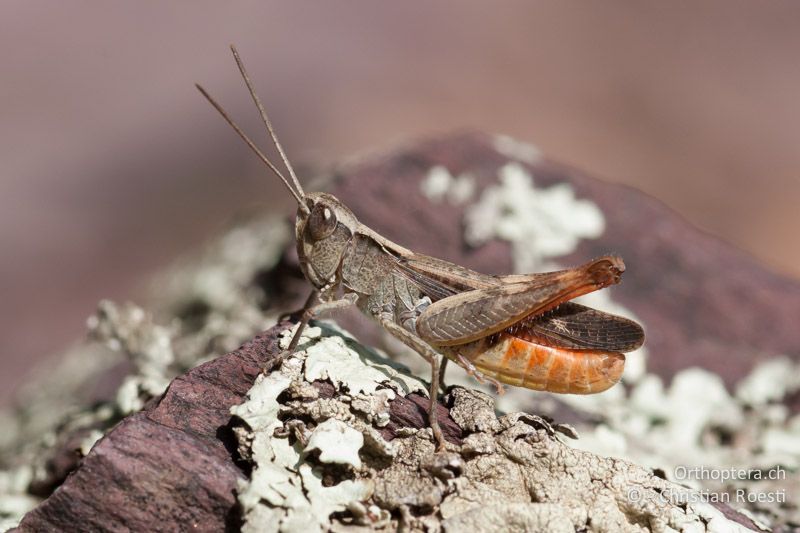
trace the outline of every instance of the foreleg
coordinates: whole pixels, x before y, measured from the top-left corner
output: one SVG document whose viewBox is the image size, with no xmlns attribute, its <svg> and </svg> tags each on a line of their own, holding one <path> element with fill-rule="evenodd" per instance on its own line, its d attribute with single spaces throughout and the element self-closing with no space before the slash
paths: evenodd
<svg viewBox="0 0 800 533">
<path fill-rule="evenodd" d="M 263 370 L 265 374 L 280 364 L 295 351 L 305 328 L 311 320 L 325 313 L 349 307 L 356 304 L 358 299 L 358 295 L 354 293 L 347 293 L 340 299 L 330 301 L 326 301 L 314 304 L 318 299 L 320 294 L 318 291 L 314 291 L 307 300 L 306 305 L 301 314 L 297 329 L 296 329 L 287 349 L 269 361 Z"/>
<path fill-rule="evenodd" d="M 290 312 L 286 312 L 278 316 L 278 321 L 279 323 L 287 320 L 296 321 L 301 319 L 304 312 L 315 304 L 317 299 L 319 295 L 319 290 L 313 289 L 306 301 L 300 309 Z"/>
<path fill-rule="evenodd" d="M 296 348 L 301 336 L 302 332 L 311 320 L 325 313 L 342 309 L 355 305 L 358 299 L 358 295 L 354 293 L 347 293 L 340 299 L 329 301 L 324 301 L 305 309 L 302 313 L 298 328 L 293 337 L 287 351 L 292 352 Z M 313 301 L 310 297 L 308 301 Z"/>
</svg>

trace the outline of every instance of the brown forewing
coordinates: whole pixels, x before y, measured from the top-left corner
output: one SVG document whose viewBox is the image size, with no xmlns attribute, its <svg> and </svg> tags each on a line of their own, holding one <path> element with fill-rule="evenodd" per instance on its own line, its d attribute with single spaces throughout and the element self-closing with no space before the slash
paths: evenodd
<svg viewBox="0 0 800 533">
<path fill-rule="evenodd" d="M 417 333 L 425 340 L 435 345 L 445 346 L 466 343 L 505 329 L 527 318 L 542 314 L 573 298 L 618 282 L 625 265 L 617 257 L 604 257 L 573 269 L 539 275 L 512 277 L 519 282 L 508 283 L 502 278 L 487 277 L 493 280 L 494 285 L 487 288 L 463 291 L 437 300 L 421 313 L 416 322 Z M 436 280 L 441 284 L 445 281 Z"/>
</svg>

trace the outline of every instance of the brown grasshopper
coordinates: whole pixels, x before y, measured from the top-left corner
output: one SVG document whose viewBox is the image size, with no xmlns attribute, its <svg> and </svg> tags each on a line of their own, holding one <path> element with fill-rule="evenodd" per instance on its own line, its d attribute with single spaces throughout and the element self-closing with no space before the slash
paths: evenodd
<svg viewBox="0 0 800 533">
<path fill-rule="evenodd" d="M 298 202 L 295 229 L 297 251 L 304 276 L 314 286 L 286 355 L 296 349 L 302 331 L 309 320 L 322 313 L 354 305 L 427 360 L 431 367 L 429 421 L 439 450 L 446 445 L 436 417 L 437 394 L 448 359 L 456 363 L 480 382 L 491 382 L 502 393 L 502 383 L 558 393 L 589 394 L 604 391 L 620 380 L 625 360 L 623 353 L 637 349 L 644 341 L 643 329 L 636 322 L 570 302 L 575 297 L 618 283 L 625 268 L 621 258 L 607 255 L 575 268 L 554 272 L 500 276 L 486 275 L 449 262 L 413 252 L 389 240 L 359 222 L 349 208 L 332 195 L 319 192 L 305 193 L 281 146 L 235 47 L 231 47 L 236 63 L 273 142 L 291 178 L 291 183 L 201 86 L 196 86 L 246 143 L 283 183 Z M 440 366 L 439 354 L 446 357 Z"/>
</svg>

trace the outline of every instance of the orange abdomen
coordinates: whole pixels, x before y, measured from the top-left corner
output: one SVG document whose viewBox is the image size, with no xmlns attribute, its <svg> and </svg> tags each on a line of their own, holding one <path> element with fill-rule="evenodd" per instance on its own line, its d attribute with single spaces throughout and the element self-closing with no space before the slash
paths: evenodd
<svg viewBox="0 0 800 533">
<path fill-rule="evenodd" d="M 438 348 L 449 358 L 454 360 L 458 353 L 470 361 L 481 373 L 507 384 L 532 389 L 559 393 L 588 394 L 601 392 L 609 388 L 620 380 L 624 368 L 625 356 L 616 352 L 566 349 L 548 346 L 524 339 L 507 332 L 503 332 L 490 338 L 482 339 L 461 345 Z"/>
</svg>

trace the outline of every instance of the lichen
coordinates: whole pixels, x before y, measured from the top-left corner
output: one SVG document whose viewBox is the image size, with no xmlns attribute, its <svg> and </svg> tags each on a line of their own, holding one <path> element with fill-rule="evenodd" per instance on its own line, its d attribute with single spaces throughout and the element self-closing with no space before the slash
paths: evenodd
<svg viewBox="0 0 800 533">
<path fill-rule="evenodd" d="M 344 385 L 350 393 L 374 394 L 381 383 L 404 394 L 417 390 L 425 390 L 419 380 L 408 375 L 406 371 L 387 357 L 379 355 L 377 351 L 360 346 L 345 336 L 332 336 L 324 343 L 315 344 L 306 349 L 305 378 L 309 381 L 328 379 L 338 388 Z M 292 336 L 288 332 L 282 336 L 281 348 L 287 348 Z M 321 329 L 309 328 L 309 332 L 303 333 L 306 337 L 320 334 Z M 391 395 L 387 399 L 391 400 L 395 396 Z"/>
<path fill-rule="evenodd" d="M 147 400 L 160 394 L 165 390 L 172 376 L 169 369 L 174 361 L 174 355 L 172 345 L 172 333 L 165 327 L 155 324 L 150 316 L 141 308 L 130 303 L 120 307 L 110 301 L 105 300 L 100 302 L 97 313 L 88 319 L 89 334 L 95 339 L 106 344 L 111 350 L 123 352 L 133 365 L 134 371 L 125 378 L 116 396 L 116 404 L 122 416 L 135 412 L 141 409 Z"/>
<path fill-rule="evenodd" d="M 33 477 L 33 469 L 29 466 L 22 466 L 9 470 L 0 472 L 0 532 L 17 526 L 24 514 L 38 503 L 38 499 L 26 494 L 26 490 Z"/>
<path fill-rule="evenodd" d="M 749 403 L 759 396 L 749 392 L 741 397 L 729 393 L 717 375 L 698 368 L 691 368 L 678 373 L 667 387 L 658 376 L 647 374 L 626 394 L 603 398 L 593 404 L 587 401 L 580 404 L 580 409 L 599 421 L 599 425 L 580 427 L 582 438 L 572 445 L 591 452 L 623 458 L 660 469 L 667 478 L 703 491 L 705 500 L 726 501 L 739 508 L 746 509 L 762 523 L 771 524 L 777 521 L 797 521 L 800 515 L 797 504 L 800 494 L 800 416 L 791 417 L 786 407 L 779 403 L 783 398 L 769 394 L 770 401 L 755 408 Z M 765 390 L 767 383 L 756 384 L 759 379 L 772 379 L 775 364 L 766 361 L 767 370 L 758 366 L 743 381 L 746 390 Z M 795 376 L 800 371 L 798 364 L 783 369 Z M 729 480 L 719 478 L 729 471 Z"/>
<path fill-rule="evenodd" d="M 428 172 L 427 176 L 421 181 L 420 186 L 422 193 L 431 201 L 437 203 L 444 201 L 456 206 L 461 205 L 471 200 L 475 193 L 476 184 L 474 177 L 469 174 L 462 174 L 455 178 L 445 166 L 434 166 Z"/>
<path fill-rule="evenodd" d="M 363 445 L 364 441 L 363 435 L 343 422 L 333 418 L 325 421 L 316 426 L 312 432 L 304 451 L 309 452 L 315 450 L 320 451 L 319 460 L 324 463 L 348 464 L 357 469 L 361 468 L 361 460 L 359 456 L 359 451 Z"/>
<path fill-rule="evenodd" d="M 23 514 L 34 507 L 40 500 L 28 493 L 29 486 L 36 484 L 48 485 L 53 482 L 48 464 L 52 453 L 58 453 L 56 445 L 63 446 L 70 435 L 84 435 L 78 447 L 81 455 L 86 455 L 94 444 L 103 436 L 104 432 L 123 417 L 141 409 L 146 401 L 162 393 L 178 370 L 170 367 L 174 361 L 170 330 L 154 323 L 148 313 L 133 304 L 119 306 L 109 301 L 101 301 L 96 314 L 89 318 L 88 325 L 92 338 L 129 361 L 132 371 L 123 380 L 112 400 L 83 408 L 74 400 L 80 381 L 73 375 L 72 368 L 81 363 L 88 372 L 108 369 L 110 364 L 121 359 L 93 347 L 81 351 L 77 349 L 61 363 L 64 383 L 48 385 L 50 378 L 40 381 L 38 394 L 32 397 L 34 391 L 26 391 L 21 398 L 35 398 L 29 403 L 23 404 L 14 420 L 19 425 L 8 429 L 16 433 L 15 438 L 10 439 L 2 454 L 14 458 L 5 460 L 5 470 L 0 471 L 0 478 L 17 480 L 12 484 L 6 483 L 0 490 L 0 501 L 15 503 L 13 507 L 3 506 L 0 510 L 0 519 L 19 520 Z M 28 424 L 26 415 L 40 415 L 41 417 Z M 26 482 L 21 482 L 21 472 Z M 88 355 L 97 356 L 94 361 Z"/>
<path fill-rule="evenodd" d="M 329 527 L 331 513 L 344 511 L 351 502 L 364 501 L 372 494 L 373 485 L 366 480 L 343 480 L 332 486 L 323 486 L 320 472 L 306 456 L 318 451 L 318 463 L 348 465 L 354 471 L 363 467 L 358 453 L 366 438 L 358 428 L 351 425 L 353 416 L 346 407 L 324 406 L 315 412 L 307 403 L 303 414 L 316 413 L 314 430 L 309 430 L 287 421 L 292 411 L 278 402 L 278 397 L 293 384 L 320 370 L 319 354 L 324 352 L 343 358 L 346 362 L 320 378 L 329 379 L 338 389 L 353 393 L 374 392 L 392 377 L 375 369 L 388 366 L 375 361 L 372 365 L 361 363 L 360 353 L 348 348 L 343 337 L 331 336 L 321 339 L 322 328 L 306 328 L 300 345 L 307 345 L 313 340 L 319 340 L 286 360 L 277 371 L 259 377 L 247 396 L 247 400 L 230 411 L 241 423 L 235 430 L 241 455 L 254 463 L 251 479 L 239 487 L 239 501 L 244 511 L 244 531 L 322 531 Z M 288 438 L 294 428 L 297 441 L 290 445 Z M 376 438 L 374 432 L 367 435 L 371 440 Z M 327 403 L 319 399 L 309 403 Z M 295 330 L 289 329 L 286 338 Z M 343 402 L 331 399 L 328 403 Z"/>
<path fill-rule="evenodd" d="M 244 511 L 244 531 L 343 531 L 356 526 L 367 530 L 458 531 L 492 531 L 516 529 L 543 531 L 747 531 L 698 498 L 694 490 L 674 484 L 635 464 L 579 450 L 563 442 L 551 422 L 523 412 L 497 416 L 492 396 L 459 387 L 451 388 L 445 399 L 455 420 L 468 435 L 461 446 L 450 446 L 448 452 L 436 454 L 429 429 L 399 432 L 394 440 L 386 442 L 364 413 L 369 401 L 354 409 L 354 392 L 364 398 L 381 395 L 374 405 L 382 405 L 387 397 L 380 392 L 396 386 L 393 378 L 374 371 L 385 364 L 373 351 L 362 357 L 351 339 L 332 329 L 307 328 L 300 342 L 301 349 L 269 375 L 259 377 L 244 403 L 232 409 L 240 454 L 253 464 L 252 476 L 239 487 L 239 501 Z M 308 368 L 314 354 L 325 352 L 347 359 L 348 374 L 310 374 L 315 379 L 327 382 L 336 389 L 332 397 L 295 396 L 310 387 Z M 414 390 L 424 390 L 424 384 L 409 375 Z"/>
<path fill-rule="evenodd" d="M 258 283 L 259 278 L 276 266 L 292 236 L 292 231 L 286 220 L 273 214 L 261 213 L 241 221 L 218 238 L 210 241 L 200 254 L 180 260 L 152 283 L 152 292 L 157 295 L 158 307 L 164 315 L 172 317 L 179 327 L 174 342 L 176 361 L 180 367 L 187 368 L 218 355 L 234 350 L 245 340 L 275 324 L 276 314 L 270 309 L 276 306 L 275 296 Z"/>
<path fill-rule="evenodd" d="M 581 239 L 599 237 L 605 229 L 604 217 L 599 208 L 591 201 L 577 198 L 571 186 L 565 183 L 553 185 L 547 188 L 535 188 L 531 173 L 523 166 L 517 163 L 508 163 L 499 170 L 500 184 L 485 188 L 478 202 L 468 207 L 465 216 L 465 239 L 468 244 L 478 246 L 493 238 L 508 240 L 512 245 L 512 258 L 517 272 L 531 272 L 546 266 L 545 260 L 566 255 L 575 250 Z"/>
<path fill-rule="evenodd" d="M 534 145 L 527 143 L 506 135 L 495 135 L 493 144 L 494 148 L 500 153 L 511 159 L 533 165 L 541 162 L 544 157 L 542 151 Z"/>
<path fill-rule="evenodd" d="M 751 374 L 739 382 L 736 388 L 735 396 L 742 404 L 756 407 L 761 407 L 782 400 L 785 396 L 800 390 L 800 374 L 796 365 L 787 357 L 776 357 L 757 366 Z"/>
</svg>

